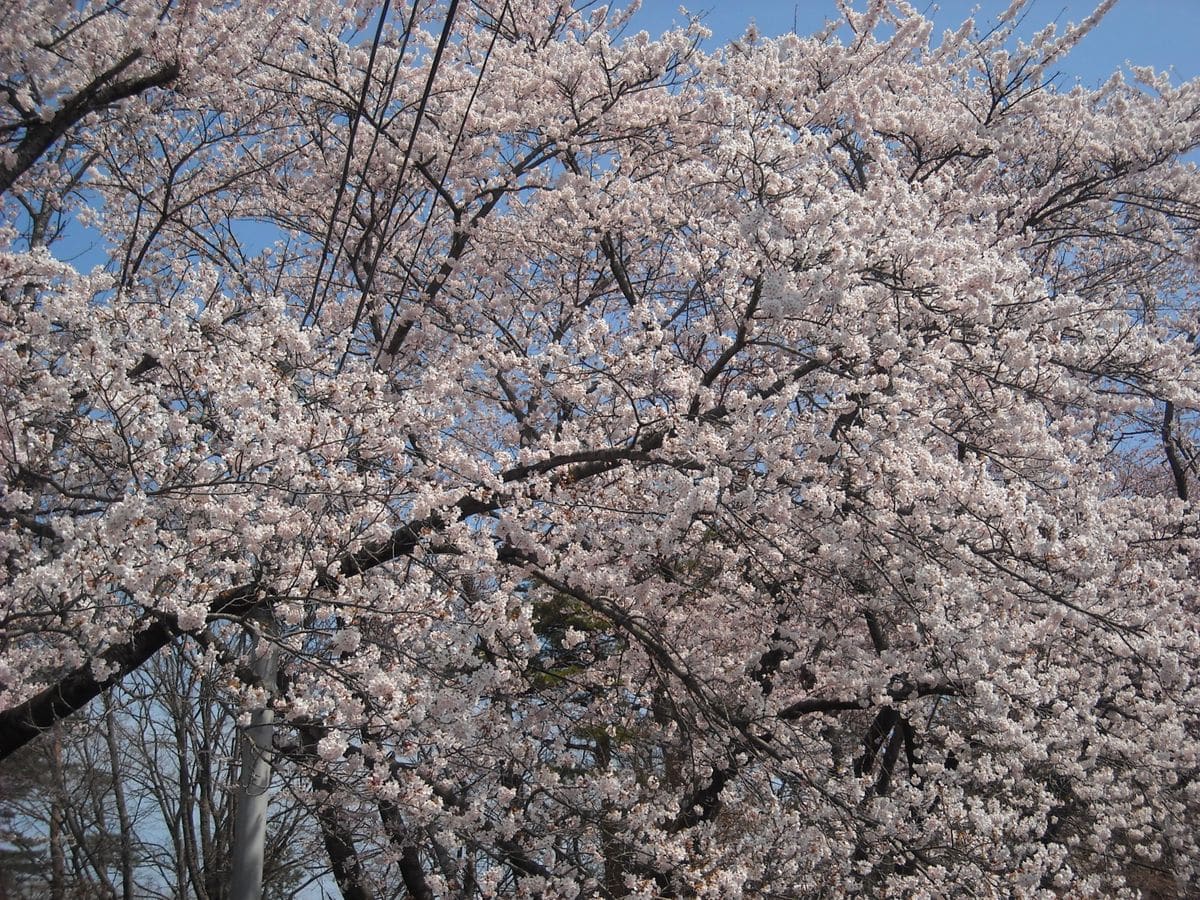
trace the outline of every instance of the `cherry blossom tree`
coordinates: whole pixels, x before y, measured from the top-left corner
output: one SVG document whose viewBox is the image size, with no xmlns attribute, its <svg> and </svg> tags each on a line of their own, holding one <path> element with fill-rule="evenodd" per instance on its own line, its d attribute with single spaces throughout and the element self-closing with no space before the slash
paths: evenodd
<svg viewBox="0 0 1200 900">
<path fill-rule="evenodd" d="M 1185 157 L 1200 144 L 1200 87 L 1137 69 L 1092 90 L 1055 88 L 1055 66 L 1099 18 L 1018 41 L 1019 0 L 985 33 L 969 21 L 940 37 L 907 3 L 874 0 L 816 37 L 746 38 L 713 55 L 699 50 L 700 24 L 659 37 L 627 33 L 624 12 L 551 0 L 402 5 L 47 2 L 25 4 L 3 39 L 3 254 L 0 258 L 0 516 L 0 754 L 6 757 L 161 653 L 191 653 L 248 723 L 272 717 L 271 767 L 309 804 L 342 893 L 364 899 L 400 882 L 409 896 L 804 896 L 824 893 L 1077 895 L 1200 890 L 1200 721 L 1196 429 L 1200 178 Z"/>
</svg>

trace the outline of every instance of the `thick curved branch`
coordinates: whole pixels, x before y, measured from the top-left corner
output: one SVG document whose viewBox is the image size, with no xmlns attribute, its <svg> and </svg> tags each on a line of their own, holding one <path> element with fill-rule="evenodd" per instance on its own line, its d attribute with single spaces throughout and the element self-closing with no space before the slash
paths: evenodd
<svg viewBox="0 0 1200 900">
<path fill-rule="evenodd" d="M 125 643 L 111 647 L 99 655 L 107 671 L 105 679 L 98 679 L 90 663 L 76 668 L 53 684 L 16 706 L 0 712 L 0 762 L 11 755 L 55 723 L 77 711 L 121 679 L 138 668 L 182 633 L 174 616 L 156 615 L 143 619 L 144 627 Z M 251 611 L 261 600 L 257 584 L 236 587 L 220 594 L 211 606 L 211 615 L 241 616 Z"/>
<path fill-rule="evenodd" d="M 71 715 L 137 668 L 182 633 L 173 617 L 157 614 L 144 620 L 146 626 L 122 645 L 111 647 L 100 655 L 110 674 L 102 681 L 95 678 L 90 664 L 80 666 L 34 696 L 13 708 L 0 712 L 0 762 L 59 720 Z M 467 495 L 450 509 L 397 527 L 387 539 L 364 547 L 341 558 L 318 578 L 320 587 L 337 592 L 340 578 L 358 576 L 380 565 L 413 554 L 423 532 L 444 530 L 452 522 L 500 510 L 505 498 L 494 495 L 482 500 Z M 629 461 L 649 461 L 648 454 L 662 448 L 670 432 L 666 427 L 648 431 L 631 448 L 611 448 L 560 455 L 534 464 L 518 466 L 500 473 L 502 483 L 516 483 L 534 475 L 560 471 L 562 483 L 575 482 L 608 472 Z M 209 617 L 243 617 L 258 607 L 267 596 L 256 583 L 233 587 L 219 595 L 210 607 Z M 759 393 L 764 398 L 780 390 L 784 382 L 800 378 L 823 365 L 813 359 Z M 689 418 L 718 422 L 729 414 L 723 404 Z M 135 368 L 144 372 L 154 368 L 157 362 L 147 356 Z M 617 623 L 638 632 L 639 626 L 631 620 Z M 620 615 L 619 609 L 607 608 L 608 615 Z M 675 674 L 686 679 L 687 675 L 675 667 Z"/>
<path fill-rule="evenodd" d="M 778 718 L 785 721 L 794 720 L 808 714 L 853 710 L 866 710 L 873 704 L 865 700 L 845 700 L 829 698 L 805 698 L 789 705 L 778 712 Z M 941 696 L 961 696 L 963 692 L 960 686 L 946 682 L 941 682 L 931 685 L 914 686 L 896 679 L 888 690 L 888 695 L 894 700 L 898 702 L 914 697 Z"/>
<path fill-rule="evenodd" d="M 338 887 L 345 900 L 374 900 L 374 895 L 367 880 L 353 834 L 340 820 L 334 799 L 336 787 L 332 779 L 318 767 L 311 770 L 310 779 L 314 792 L 327 798 L 325 802 L 317 801 L 314 812 Z M 297 763 L 305 766 L 317 757 L 317 744 L 327 730 L 318 726 L 306 725 L 299 728 L 300 744 L 294 753 L 289 753 Z"/>
<path fill-rule="evenodd" d="M 1161 436 L 1166 459 L 1172 475 L 1177 497 L 1186 502 L 1189 498 L 1189 491 L 1185 467 L 1179 457 L 1173 432 L 1176 421 L 1176 413 L 1174 405 L 1171 401 L 1166 401 L 1163 423 L 1161 427 Z"/>
<path fill-rule="evenodd" d="M 54 115 L 47 120 L 28 125 L 21 141 L 11 153 L 11 161 L 0 165 L 0 194 L 8 192 L 19 177 L 25 172 L 57 141 L 86 116 L 120 101 L 140 94 L 152 88 L 165 86 L 176 79 L 180 73 L 178 62 L 170 62 L 144 75 L 121 79 L 120 75 L 142 57 L 143 51 L 136 48 L 65 102 Z"/>
</svg>

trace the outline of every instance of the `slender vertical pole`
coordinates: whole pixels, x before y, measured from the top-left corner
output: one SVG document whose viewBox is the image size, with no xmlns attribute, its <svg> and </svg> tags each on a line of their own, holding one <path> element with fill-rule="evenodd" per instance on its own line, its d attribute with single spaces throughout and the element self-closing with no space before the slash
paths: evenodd
<svg viewBox="0 0 1200 900">
<path fill-rule="evenodd" d="M 241 737 L 241 764 L 232 852 L 230 900 L 261 900 L 266 833 L 268 792 L 272 775 L 273 711 L 268 703 L 253 713 L 250 724 L 243 729 Z M 270 692 L 275 682 L 277 654 L 274 646 L 259 636 L 256 647 L 257 655 L 254 670 L 260 684 Z"/>
</svg>

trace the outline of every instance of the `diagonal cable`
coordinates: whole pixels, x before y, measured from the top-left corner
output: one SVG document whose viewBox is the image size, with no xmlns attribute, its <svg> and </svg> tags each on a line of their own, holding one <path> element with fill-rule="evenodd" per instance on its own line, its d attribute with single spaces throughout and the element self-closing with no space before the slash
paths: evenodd
<svg viewBox="0 0 1200 900">
<path fill-rule="evenodd" d="M 316 300 L 321 278 L 341 203 L 347 187 L 355 140 L 364 109 L 379 45 L 390 6 L 390 0 L 384 0 L 373 38 L 366 71 L 359 97 L 351 118 L 345 157 L 333 206 L 324 238 L 317 271 L 314 277 L 312 292 L 304 316 L 305 323 L 315 312 Z M 331 272 L 336 265 L 336 260 L 330 267 Z M 416 5 L 414 1 L 414 13 Z"/>
<path fill-rule="evenodd" d="M 418 6 L 415 2 L 405 26 L 404 35 L 396 62 L 388 79 L 387 86 L 377 105 L 372 140 L 362 167 L 364 173 L 368 170 L 377 147 L 382 130 L 383 117 L 394 93 L 397 79 L 400 71 L 403 67 L 403 58 L 413 31 L 418 10 Z M 351 226 L 351 218 L 366 185 L 365 177 L 357 181 L 350 207 L 351 211 L 342 230 L 334 260 L 330 268 L 330 279 L 325 283 L 321 298 L 314 315 L 319 315 L 333 283 L 333 273 L 345 250 Z"/>
<path fill-rule="evenodd" d="M 432 219 L 433 205 L 436 205 L 438 195 L 444 192 L 446 180 L 455 154 L 462 140 L 470 113 L 476 98 L 490 58 L 500 32 L 500 27 L 505 15 L 509 13 L 509 0 L 504 0 L 491 37 L 453 143 L 448 154 L 433 197 L 429 214 L 426 218 L 415 245 L 410 265 L 405 268 L 405 276 L 397 295 L 402 298 L 408 287 Z M 389 342 L 392 338 L 393 322 L 389 320 L 376 353 L 375 361 L 376 365 L 385 351 L 390 354 L 398 349 L 399 340 L 396 341 L 397 347 L 389 346 Z M 402 333 L 398 332 L 397 337 L 402 339 Z"/>
<path fill-rule="evenodd" d="M 458 0 L 451 0 L 422 94 L 403 157 L 397 181 L 398 187 L 403 185 L 411 157 L 441 60 L 452 30 L 458 7 Z M 347 332 L 352 335 L 360 323 L 373 282 L 377 265 L 372 265 L 369 269 L 353 319 Z M 393 210 L 389 210 L 381 231 L 385 235 L 390 225 Z M 349 353 L 348 345 L 337 368 L 340 369 Z M 381 253 L 385 242 L 381 240 L 377 256 Z"/>
</svg>

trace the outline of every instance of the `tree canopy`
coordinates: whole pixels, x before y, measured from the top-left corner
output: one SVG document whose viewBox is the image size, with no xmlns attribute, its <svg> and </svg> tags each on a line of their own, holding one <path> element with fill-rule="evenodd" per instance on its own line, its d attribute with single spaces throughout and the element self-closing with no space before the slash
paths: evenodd
<svg viewBox="0 0 1200 900">
<path fill-rule="evenodd" d="M 1055 87 L 1055 64 L 1102 16 L 1018 41 L 1019 0 L 986 32 L 970 21 L 940 37 L 907 3 L 872 1 L 817 36 L 747 37 L 713 54 L 701 50 L 702 23 L 652 38 L 610 7 L 546 0 L 399 4 L 34 0 L 13 7 L 0 51 L 0 758 L 8 757 L 163 652 L 242 716 L 272 712 L 272 768 L 309 810 L 345 896 L 588 896 L 1059 895 L 1200 890 L 1200 613 L 1197 529 L 1198 316 L 1200 87 L 1139 68 L 1093 89 Z"/>
</svg>

